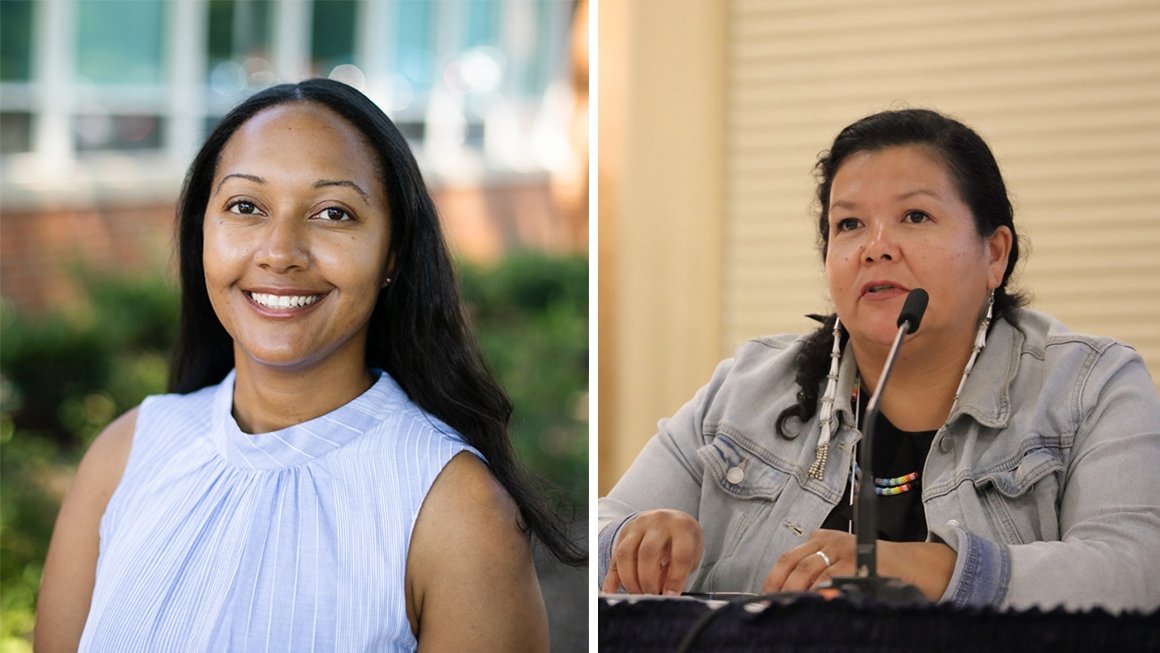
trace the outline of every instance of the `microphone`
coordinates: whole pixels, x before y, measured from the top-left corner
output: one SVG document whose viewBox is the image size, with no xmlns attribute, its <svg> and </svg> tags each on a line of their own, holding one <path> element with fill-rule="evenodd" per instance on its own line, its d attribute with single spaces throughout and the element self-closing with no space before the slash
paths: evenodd
<svg viewBox="0 0 1160 653">
<path fill-rule="evenodd" d="M 898 317 L 897 326 L 901 327 L 905 324 L 907 324 L 906 334 L 914 334 L 918 329 L 928 304 L 929 298 L 928 293 L 923 289 L 919 288 L 910 291 L 905 298 L 903 306 Z"/>
<path fill-rule="evenodd" d="M 876 391 L 868 403 L 863 436 L 859 454 L 861 473 L 854 521 L 856 533 L 855 575 L 851 577 L 837 577 L 832 579 L 832 586 L 853 595 L 865 595 L 893 603 L 900 603 L 926 600 L 918 589 L 895 578 L 882 578 L 877 575 L 876 551 L 878 528 L 878 516 L 873 485 L 873 434 L 879 413 L 880 400 L 902 343 L 906 335 L 915 333 L 919 327 L 929 300 L 928 293 L 922 289 L 913 289 L 907 295 L 897 321 L 899 329 L 885 363 Z"/>
</svg>

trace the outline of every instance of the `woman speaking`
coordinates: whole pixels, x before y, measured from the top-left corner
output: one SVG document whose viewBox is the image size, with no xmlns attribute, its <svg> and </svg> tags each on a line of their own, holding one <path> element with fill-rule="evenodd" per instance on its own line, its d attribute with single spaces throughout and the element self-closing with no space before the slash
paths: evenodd
<svg viewBox="0 0 1160 653">
<path fill-rule="evenodd" d="M 670 594 L 685 591 L 775 592 L 808 590 L 856 572 L 851 502 L 859 482 L 872 483 L 880 515 L 877 536 L 880 573 L 913 584 L 929 599 L 969 605 L 1150 609 L 1160 606 L 1160 565 L 1154 560 L 1160 535 L 1160 400 L 1139 354 L 1112 339 L 1073 333 L 1053 318 L 1029 309 L 1008 284 L 1019 257 L 1019 242 L 1005 185 L 991 151 L 973 129 L 930 110 L 903 110 L 875 114 L 844 128 L 817 164 L 820 248 L 834 311 L 814 334 L 754 338 L 719 366 L 709 383 L 661 427 L 599 507 L 602 590 Z M 856 464 L 868 399 L 877 392 L 906 294 L 921 287 L 930 297 L 920 328 L 900 350 L 875 426 L 872 478 L 862 479 Z"/>
</svg>

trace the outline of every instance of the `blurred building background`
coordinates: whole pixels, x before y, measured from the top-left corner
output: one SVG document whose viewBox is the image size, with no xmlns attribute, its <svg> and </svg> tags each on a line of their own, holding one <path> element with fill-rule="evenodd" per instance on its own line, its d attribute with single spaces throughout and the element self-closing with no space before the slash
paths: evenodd
<svg viewBox="0 0 1160 653">
<path fill-rule="evenodd" d="M 1032 307 L 1051 313 L 1076 330 L 1116 337 L 1137 347 L 1160 383 L 1160 37 L 1160 4 L 1155 0 L 893 1 L 807 0 L 641 0 L 601 4 L 599 16 L 599 493 L 606 493 L 654 432 L 657 419 L 671 415 L 708 380 L 717 362 L 753 335 L 814 329 L 802 314 L 829 310 L 819 252 L 815 246 L 812 166 L 842 127 L 870 113 L 892 108 L 931 107 L 953 115 L 977 130 L 990 144 L 1005 175 L 1026 249 L 1014 282 L 1032 294 Z"/>
<path fill-rule="evenodd" d="M 246 96 L 273 84 L 322 75 L 357 86 L 384 109 L 407 136 L 433 193 L 460 275 L 462 294 L 485 357 L 513 401 L 512 441 L 523 462 L 556 485 L 578 541 L 585 539 L 588 486 L 587 5 L 586 0 L 0 0 L 0 481 L 0 651 L 28 651 L 44 555 L 59 502 L 88 443 L 112 418 L 165 387 L 168 351 L 177 327 L 173 248 L 174 210 L 185 170 L 206 135 L 229 109 Z M 588 651 L 586 570 L 566 568 L 537 548 L 536 563 L 549 615 L 553 651 Z"/>
<path fill-rule="evenodd" d="M 569 46 L 576 2 L 563 0 L 1 0 L 0 5 L 0 201 L 2 251 L 0 293 L 20 306 L 38 309 L 75 300 L 78 292 L 65 273 L 79 262 L 89 267 L 147 268 L 168 261 L 173 205 L 186 167 L 208 131 L 238 100 L 268 85 L 318 76 L 335 78 L 361 88 L 385 110 L 409 138 L 435 194 L 454 250 L 466 258 L 490 263 L 511 249 L 530 248 L 556 253 L 586 252 L 585 155 L 571 128 L 578 111 Z"/>
</svg>

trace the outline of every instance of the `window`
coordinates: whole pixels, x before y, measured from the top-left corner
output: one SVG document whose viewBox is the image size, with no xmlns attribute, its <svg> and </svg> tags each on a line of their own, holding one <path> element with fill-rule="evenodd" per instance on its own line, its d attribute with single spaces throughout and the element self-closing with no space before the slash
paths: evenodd
<svg viewBox="0 0 1160 653">
<path fill-rule="evenodd" d="M 139 85 L 160 85 L 166 81 L 166 54 L 162 45 L 167 25 L 167 14 L 170 4 L 159 0 L 82 0 L 77 2 L 75 82 L 108 85 L 134 84 Z"/>
<path fill-rule="evenodd" d="M 357 10 L 357 3 L 353 0 L 319 0 L 314 3 L 312 21 L 311 47 L 312 71 L 319 76 L 328 76 L 338 65 L 354 63 L 355 59 L 355 26 Z"/>
<path fill-rule="evenodd" d="M 33 5 L 32 0 L 2 0 L 0 4 L 0 81 L 5 82 L 16 81 L 25 82 L 29 80 L 31 72 L 31 44 Z"/>
<path fill-rule="evenodd" d="M 206 134 L 226 112 L 247 94 L 271 84 L 276 80 L 272 60 L 272 25 L 273 9 L 271 0 L 208 0 L 206 11 L 205 99 L 207 112 L 211 117 Z"/>
<path fill-rule="evenodd" d="M 34 7 L 32 0 L 1 0 L 0 5 L 0 85 L 4 86 L 0 94 L 4 99 L 5 105 L 0 112 L 0 155 L 27 152 L 32 149 L 33 116 L 27 86 L 31 73 L 32 24 Z"/>
<path fill-rule="evenodd" d="M 547 87 L 565 74 L 571 3 L 566 0 L 19 0 L 0 1 L 0 184 L 23 183 L 36 188 L 38 175 L 65 181 L 78 171 L 99 186 L 106 178 L 112 186 L 140 171 L 178 183 L 191 156 L 214 125 L 245 96 L 288 78 L 329 75 L 361 87 L 388 113 L 415 148 L 420 160 L 443 175 L 476 174 L 482 168 L 523 174 L 540 170 L 535 150 L 546 112 L 559 111 L 558 104 L 542 102 Z"/>
</svg>

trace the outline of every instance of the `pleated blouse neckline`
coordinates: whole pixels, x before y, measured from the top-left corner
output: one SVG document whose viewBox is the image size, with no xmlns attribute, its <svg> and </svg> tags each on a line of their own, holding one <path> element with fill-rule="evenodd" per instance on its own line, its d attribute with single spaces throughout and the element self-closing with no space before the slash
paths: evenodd
<svg viewBox="0 0 1160 653">
<path fill-rule="evenodd" d="M 387 373 L 377 370 L 371 372 L 379 376 L 369 389 L 346 404 L 322 416 L 272 432 L 248 434 L 241 430 L 232 414 L 232 407 L 236 372 L 232 370 L 217 388 L 212 407 L 212 439 L 225 460 L 234 466 L 256 470 L 280 469 L 308 463 L 358 438 L 380 422 L 385 413 L 399 408 L 405 399 L 403 391 Z"/>
</svg>

